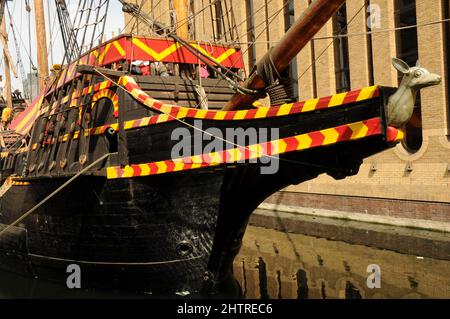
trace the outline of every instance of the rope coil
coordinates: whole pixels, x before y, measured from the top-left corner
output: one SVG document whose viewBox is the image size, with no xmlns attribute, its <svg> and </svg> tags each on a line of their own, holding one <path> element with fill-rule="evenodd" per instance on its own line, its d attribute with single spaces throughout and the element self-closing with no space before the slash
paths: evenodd
<svg viewBox="0 0 450 319">
<path fill-rule="evenodd" d="M 273 48 L 271 48 L 267 54 L 262 58 L 261 62 L 256 65 L 252 70 L 251 74 L 255 72 L 260 76 L 265 83 L 266 87 L 263 92 L 262 97 L 269 95 L 271 103 L 271 105 L 280 105 L 286 103 L 290 103 L 295 101 L 294 95 L 293 82 L 285 72 L 279 73 L 275 66 L 274 62 L 272 58 L 272 52 Z"/>
</svg>

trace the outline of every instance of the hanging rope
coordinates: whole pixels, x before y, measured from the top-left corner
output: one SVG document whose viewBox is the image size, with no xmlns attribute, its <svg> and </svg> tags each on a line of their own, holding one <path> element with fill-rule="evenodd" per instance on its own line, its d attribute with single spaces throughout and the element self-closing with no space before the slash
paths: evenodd
<svg viewBox="0 0 450 319">
<path fill-rule="evenodd" d="M 285 4 L 278 10 L 272 14 L 269 18 L 269 22 L 267 23 L 264 21 L 259 24 L 254 28 L 258 28 L 264 24 L 266 24 L 258 35 L 257 35 L 252 43 L 256 43 L 256 39 L 257 40 L 265 33 L 267 28 L 274 22 L 276 18 L 285 8 L 293 0 L 285 1 Z M 290 91 L 289 86 L 293 84 L 291 84 L 284 80 L 280 82 L 285 88 L 277 87 L 277 84 L 268 89 L 272 89 L 272 93 L 275 97 L 274 101 L 278 103 L 278 101 L 288 101 L 288 98 L 284 95 L 282 91 L 286 92 Z M 262 98 L 266 96 L 267 89 L 258 92 L 258 95 Z M 252 46 L 252 44 L 245 49 L 241 54 L 243 56 L 249 51 Z M 223 79 L 219 80 L 213 88 L 213 89 L 218 87 L 219 84 L 222 83 Z M 255 11 L 255 14 L 265 8 L 265 3 L 259 9 Z M 267 5 L 272 1 L 273 0 L 268 0 Z M 269 87 L 272 84 L 268 83 Z M 246 21 L 251 15 L 245 20 Z M 242 21 L 239 25 L 243 23 Z"/>
<path fill-rule="evenodd" d="M 256 153 L 260 157 L 265 157 L 276 160 L 282 161 L 293 164 L 312 167 L 330 170 L 337 172 L 344 172 L 345 170 L 341 168 L 338 168 L 305 162 L 292 160 L 281 158 L 277 156 L 267 154 L 261 150 L 255 151 L 244 145 L 241 145 L 234 142 L 213 134 L 187 122 L 182 119 L 178 118 L 170 113 L 165 113 L 158 109 L 148 106 L 159 112 L 161 112 L 169 117 L 174 120 L 185 126 L 189 127 L 196 131 L 200 132 L 211 137 L 211 138 L 219 140 L 229 145 L 234 146 L 238 148 L 242 148 L 252 153 Z M 112 83 L 120 89 L 134 98 L 130 92 L 122 85 L 117 81 L 113 80 L 113 79 L 96 68 L 94 68 L 94 71 Z M 197 106 L 200 106 L 201 101 Z"/>
<path fill-rule="evenodd" d="M 151 26 L 163 31 L 165 35 L 172 38 L 184 46 L 190 52 L 218 74 L 222 79 L 227 81 L 232 89 L 242 94 L 255 95 L 259 96 L 263 93 L 259 91 L 246 88 L 241 86 L 239 82 L 232 78 L 236 78 L 242 81 L 243 80 L 241 76 L 235 73 L 229 68 L 222 65 L 214 59 L 202 52 L 180 37 L 170 28 L 158 21 L 151 21 Z M 137 18 L 141 19 L 145 23 L 150 23 L 151 18 L 143 12 L 137 10 L 140 8 L 134 4 L 130 4 L 123 0 L 118 0 L 123 4 L 125 12 L 131 14 Z M 225 73 L 221 70 L 227 71 Z M 230 73 L 232 77 L 228 76 Z"/>
<path fill-rule="evenodd" d="M 76 55 L 79 50 L 75 35 L 74 28 L 68 12 L 65 0 L 55 0 L 56 7 L 56 11 L 58 16 L 64 48 L 65 48 L 68 62 L 76 59 Z"/>
<path fill-rule="evenodd" d="M 33 74 L 33 70 L 37 70 L 37 69 L 33 64 L 31 56 L 32 55 L 31 36 L 31 7 L 29 1 L 31 0 L 25 0 L 25 5 L 28 17 L 28 49 L 29 49 L 28 53 L 30 69 L 29 74 L 30 74 L 29 79 L 30 95 L 33 99 L 34 96 L 33 91 L 32 80 Z M 19 34 L 19 38 L 20 36 L 20 32 Z"/>
<path fill-rule="evenodd" d="M 10 229 L 18 224 L 27 217 L 47 202 L 61 191 L 67 187 L 79 177 L 92 168 L 103 161 L 112 154 L 109 153 L 102 156 L 98 159 L 80 171 L 63 184 L 37 204 L 17 219 L 8 225 L 0 231 L 0 238 L 4 234 Z"/>
<path fill-rule="evenodd" d="M 297 83 L 301 78 L 306 75 L 306 74 L 317 62 L 328 50 L 333 44 L 336 40 L 334 38 L 325 48 L 315 59 L 304 71 L 297 79 Z M 362 6 L 347 23 L 344 28 L 338 31 L 338 35 L 345 33 L 347 31 L 348 27 L 356 18 L 360 13 L 364 11 L 370 0 L 366 0 Z"/>
</svg>

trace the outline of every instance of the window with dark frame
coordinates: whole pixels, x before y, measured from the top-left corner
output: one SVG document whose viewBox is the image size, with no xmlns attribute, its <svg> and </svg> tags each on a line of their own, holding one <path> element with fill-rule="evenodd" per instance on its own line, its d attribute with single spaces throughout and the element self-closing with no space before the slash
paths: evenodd
<svg viewBox="0 0 450 319">
<path fill-rule="evenodd" d="M 254 26 L 255 28 L 254 15 L 254 7 L 253 0 L 246 0 L 246 8 L 247 16 L 250 17 L 247 21 L 247 27 L 248 47 L 249 45 L 248 52 L 249 68 L 250 70 L 255 66 L 256 62 L 256 48 L 254 43 L 255 39 L 255 31 Z"/>
<path fill-rule="evenodd" d="M 352 90 L 351 89 L 350 79 L 349 56 L 349 50 L 347 34 L 347 17 L 346 6 L 344 3 L 340 8 L 334 17 L 333 20 L 334 35 L 344 35 L 341 37 L 336 37 L 334 47 L 335 66 L 336 88 L 336 92 L 340 93 Z"/>
<path fill-rule="evenodd" d="M 285 32 L 287 32 L 294 23 L 295 21 L 295 11 L 294 2 L 290 0 L 284 0 L 284 16 Z M 291 62 L 289 66 L 289 76 L 293 81 L 293 88 L 294 96 L 295 100 L 297 100 L 299 95 L 298 90 L 298 75 L 297 58 L 294 58 Z"/>
<path fill-rule="evenodd" d="M 418 39 L 417 28 L 412 28 L 402 29 L 396 31 L 396 35 L 397 57 L 403 60 L 411 66 L 415 65 L 419 58 L 418 45 Z M 409 152 L 414 153 L 418 151 L 421 147 L 423 142 L 422 127 L 422 117 L 420 96 L 420 92 L 417 97 L 416 103 L 413 115 L 410 121 L 405 128 L 406 135 L 403 144 Z M 396 0 L 395 5 L 395 14 L 396 28 L 400 28 L 404 27 L 417 25 L 416 4 L 416 0 Z M 399 71 L 398 83 L 401 83 L 403 76 Z"/>
<path fill-rule="evenodd" d="M 450 129 L 450 21 L 444 22 L 445 40 L 446 72 L 447 94 L 447 123 L 449 131 Z M 443 16 L 445 20 L 450 19 L 450 2 L 447 0 L 443 0 L 443 11 L 444 9 Z"/>
<path fill-rule="evenodd" d="M 366 37 L 367 45 L 367 53 L 368 63 L 369 81 L 369 85 L 374 85 L 375 80 L 374 79 L 374 66 L 373 61 L 374 57 L 373 53 L 372 36 L 371 31 L 373 31 L 370 26 L 368 22 L 366 25 L 367 39 Z M 371 14 L 368 10 L 368 9 L 370 5 L 370 1 L 366 0 L 365 8 L 366 16 L 366 21 L 370 18 L 370 14 Z"/>
</svg>

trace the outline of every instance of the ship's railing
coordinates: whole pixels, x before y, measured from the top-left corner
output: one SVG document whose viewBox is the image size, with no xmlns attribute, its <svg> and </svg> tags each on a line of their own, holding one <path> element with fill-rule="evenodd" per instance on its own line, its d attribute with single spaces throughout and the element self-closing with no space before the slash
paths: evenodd
<svg viewBox="0 0 450 319">
<path fill-rule="evenodd" d="M 152 38 L 125 34 L 114 38 L 104 43 L 85 54 L 78 60 L 71 63 L 60 72 L 58 74 L 54 85 L 47 91 L 47 95 L 81 75 L 77 70 L 77 66 L 82 65 L 88 65 L 111 68 L 115 70 L 123 70 L 124 66 L 121 62 L 131 63 L 134 61 L 142 61 L 150 63 L 163 63 L 199 65 L 199 58 L 189 51 L 186 47 L 172 39 Z M 219 63 L 223 66 L 231 69 L 238 70 L 244 67 L 241 50 L 239 47 L 199 42 L 194 42 L 189 44 L 205 55 L 208 56 Z"/>
<path fill-rule="evenodd" d="M 1 148 L 1 157 L 3 158 L 5 153 L 11 153 L 19 149 L 22 145 L 23 135 L 19 134 L 16 132 L 12 130 L 3 130 L 5 131 L 0 131 L 0 139 L 2 139 L 5 146 Z"/>
</svg>

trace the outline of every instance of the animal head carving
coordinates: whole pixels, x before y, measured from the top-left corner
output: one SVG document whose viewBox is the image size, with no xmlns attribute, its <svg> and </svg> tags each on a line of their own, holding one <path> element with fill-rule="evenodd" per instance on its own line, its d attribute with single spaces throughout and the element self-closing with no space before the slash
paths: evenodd
<svg viewBox="0 0 450 319">
<path fill-rule="evenodd" d="M 439 75 L 431 73 L 426 69 L 421 66 L 418 61 L 415 67 L 411 67 L 401 59 L 395 58 L 392 61 L 394 67 L 404 75 L 404 77 L 400 86 L 396 92 L 389 98 L 388 109 L 388 124 L 400 128 L 406 125 L 413 115 L 415 102 L 418 91 L 423 88 L 440 84 L 442 79 Z"/>
<path fill-rule="evenodd" d="M 426 87 L 437 85 L 441 83 L 441 78 L 439 75 L 431 73 L 426 69 L 421 66 L 419 60 L 415 67 L 410 67 L 406 62 L 402 60 L 397 58 L 393 58 L 392 62 L 394 67 L 404 75 L 403 84 L 410 88 L 414 90 L 419 90 Z"/>
</svg>

